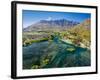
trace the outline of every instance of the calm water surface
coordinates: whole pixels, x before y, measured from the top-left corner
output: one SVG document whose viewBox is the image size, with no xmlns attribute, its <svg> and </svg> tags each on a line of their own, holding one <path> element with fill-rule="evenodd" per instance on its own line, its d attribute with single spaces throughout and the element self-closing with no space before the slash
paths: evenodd
<svg viewBox="0 0 100 80">
<path fill-rule="evenodd" d="M 91 51 L 85 48 L 77 47 L 73 45 L 65 43 L 61 41 L 56 38 L 54 40 L 50 42 L 48 41 L 41 42 L 37 43 L 34 43 L 26 47 L 23 47 L 23 69 L 31 69 L 31 68 L 33 64 L 36 65 L 41 65 L 41 63 L 44 59 L 48 59 L 49 57 L 49 61 L 48 64 L 42 67 L 43 68 L 53 68 L 68 67 L 79 67 L 86 66 L 90 66 L 91 64 L 90 65 L 91 61 L 90 59 L 91 57 L 90 52 Z M 69 48 L 73 48 L 76 50 L 72 51 L 68 51 L 67 49 Z"/>
</svg>

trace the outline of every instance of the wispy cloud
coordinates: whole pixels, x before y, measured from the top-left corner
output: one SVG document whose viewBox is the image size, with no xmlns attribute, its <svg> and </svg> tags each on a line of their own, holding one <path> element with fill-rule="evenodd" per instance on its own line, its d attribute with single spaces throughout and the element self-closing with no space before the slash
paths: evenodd
<svg viewBox="0 0 100 80">
<path fill-rule="evenodd" d="M 52 20 L 52 17 L 48 17 L 49 18 L 45 19 L 49 21 Z"/>
</svg>

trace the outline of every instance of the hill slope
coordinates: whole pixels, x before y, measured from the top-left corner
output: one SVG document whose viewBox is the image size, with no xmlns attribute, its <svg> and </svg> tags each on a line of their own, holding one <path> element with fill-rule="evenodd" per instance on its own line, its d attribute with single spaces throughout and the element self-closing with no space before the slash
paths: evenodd
<svg viewBox="0 0 100 80">
<path fill-rule="evenodd" d="M 81 45 L 85 45 L 84 46 L 89 48 L 90 47 L 91 37 L 91 33 L 90 29 L 91 27 L 91 23 L 90 19 L 88 19 L 86 20 L 80 24 L 75 27 L 70 29 L 71 30 L 68 30 L 70 34 L 69 36 L 73 36 L 73 40 L 72 38 L 73 43 Z"/>
</svg>

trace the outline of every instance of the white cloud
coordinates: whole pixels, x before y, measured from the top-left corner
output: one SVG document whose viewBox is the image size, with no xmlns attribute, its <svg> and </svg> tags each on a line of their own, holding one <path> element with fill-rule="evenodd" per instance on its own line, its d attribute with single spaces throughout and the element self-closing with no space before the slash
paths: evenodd
<svg viewBox="0 0 100 80">
<path fill-rule="evenodd" d="M 51 18 L 53 17 L 49 17 L 45 20 L 49 20 L 48 21 L 53 19 Z"/>
</svg>

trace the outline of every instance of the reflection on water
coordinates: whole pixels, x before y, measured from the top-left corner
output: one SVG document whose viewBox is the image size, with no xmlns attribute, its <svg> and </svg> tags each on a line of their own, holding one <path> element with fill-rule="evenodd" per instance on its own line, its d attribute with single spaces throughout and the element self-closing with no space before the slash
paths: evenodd
<svg viewBox="0 0 100 80">
<path fill-rule="evenodd" d="M 23 48 L 23 69 L 31 69 L 33 65 L 37 65 L 41 67 L 38 68 L 58 68 L 62 67 L 60 68 L 65 67 L 77 67 L 86 66 L 90 66 L 91 64 L 90 65 L 91 61 L 90 50 L 84 48 L 78 47 L 75 46 L 70 44 L 64 43 L 60 41 L 56 38 L 52 41 L 47 41 L 36 43 L 31 44 L 30 46 L 24 47 Z M 67 50 L 71 48 L 75 48 L 74 49 L 73 51 Z"/>
</svg>

